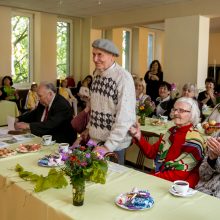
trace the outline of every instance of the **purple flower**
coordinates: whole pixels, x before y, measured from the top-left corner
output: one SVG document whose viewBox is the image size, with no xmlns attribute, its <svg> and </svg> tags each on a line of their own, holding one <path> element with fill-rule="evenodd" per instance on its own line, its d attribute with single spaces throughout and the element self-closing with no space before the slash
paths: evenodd
<svg viewBox="0 0 220 220">
<path fill-rule="evenodd" d="M 68 159 L 69 155 L 70 154 L 65 153 L 61 153 L 62 159 L 64 161 L 66 161 Z"/>
<path fill-rule="evenodd" d="M 91 157 L 90 153 L 86 153 L 85 157 L 86 155 L 86 158 L 90 158 Z"/>
</svg>

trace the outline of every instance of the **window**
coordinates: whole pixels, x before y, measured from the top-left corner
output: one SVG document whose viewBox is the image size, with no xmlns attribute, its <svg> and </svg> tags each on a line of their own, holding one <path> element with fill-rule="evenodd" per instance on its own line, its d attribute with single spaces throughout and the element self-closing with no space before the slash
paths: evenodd
<svg viewBox="0 0 220 220">
<path fill-rule="evenodd" d="M 148 69 L 151 63 L 154 59 L 154 33 L 149 33 L 148 36 L 148 51 L 147 55 L 148 53 L 148 59 L 147 61 L 148 65 Z"/>
<path fill-rule="evenodd" d="M 11 35 L 12 43 L 12 59 L 11 64 L 13 82 L 16 83 L 28 83 L 32 81 L 32 77 L 31 72 L 33 72 L 32 69 L 32 61 L 31 54 L 32 46 L 31 37 L 32 19 L 32 15 L 21 13 L 17 13 L 12 16 L 11 21 Z"/>
<path fill-rule="evenodd" d="M 122 67 L 129 71 L 130 71 L 130 58 L 131 42 L 131 31 L 129 30 L 123 30 L 123 34 L 122 51 Z"/>
<path fill-rule="evenodd" d="M 69 21 L 58 21 L 57 24 L 57 78 L 62 79 L 63 79 L 70 75 L 71 71 L 71 64 L 70 60 L 71 50 L 71 22 Z"/>
</svg>

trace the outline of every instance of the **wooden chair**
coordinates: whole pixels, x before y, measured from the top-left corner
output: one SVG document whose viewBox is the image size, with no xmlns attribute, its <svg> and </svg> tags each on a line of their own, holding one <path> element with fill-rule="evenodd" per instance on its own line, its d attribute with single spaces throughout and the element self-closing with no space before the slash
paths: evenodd
<svg viewBox="0 0 220 220">
<path fill-rule="evenodd" d="M 149 170 L 149 171 L 153 168 L 147 168 L 144 163 L 145 161 L 146 156 L 144 154 L 140 148 L 139 150 L 135 166 L 136 169 L 143 171 Z M 157 138 L 161 138 L 163 135 L 164 134 L 159 134 L 161 135 L 152 132 L 142 131 L 142 135 L 144 136 L 147 141 L 149 141 L 149 139 L 153 137 Z"/>
</svg>

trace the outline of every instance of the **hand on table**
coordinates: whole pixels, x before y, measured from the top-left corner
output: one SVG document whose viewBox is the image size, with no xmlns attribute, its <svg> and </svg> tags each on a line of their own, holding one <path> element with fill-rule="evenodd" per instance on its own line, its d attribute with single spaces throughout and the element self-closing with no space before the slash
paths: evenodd
<svg viewBox="0 0 220 220">
<path fill-rule="evenodd" d="M 141 136 L 140 124 L 136 122 L 135 124 L 130 127 L 129 131 L 132 137 L 136 138 L 138 141 L 140 140 Z"/>
<path fill-rule="evenodd" d="M 15 122 L 15 125 L 14 126 L 16 130 L 26 130 L 30 129 L 30 127 L 28 123 L 22 122 Z"/>
</svg>

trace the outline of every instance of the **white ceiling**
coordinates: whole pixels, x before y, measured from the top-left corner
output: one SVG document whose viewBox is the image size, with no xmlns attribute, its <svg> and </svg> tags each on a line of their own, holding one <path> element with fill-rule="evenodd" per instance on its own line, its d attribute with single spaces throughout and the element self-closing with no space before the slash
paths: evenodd
<svg viewBox="0 0 220 220">
<path fill-rule="evenodd" d="M 78 17 L 83 17 L 104 15 L 113 13 L 118 12 L 145 7 L 153 7 L 170 4 L 186 2 L 191 0 L 0 0 L 0 5 L 5 6 L 10 6 L 18 8 L 44 12 L 53 13 L 57 14 Z M 210 28 L 211 32 L 220 32 L 220 18 L 211 19 Z M 154 24 L 147 27 L 164 30 L 164 23 L 159 24 Z"/>
<path fill-rule="evenodd" d="M 17 7 L 19 8 L 32 10 L 52 13 L 66 15 L 79 17 L 94 16 L 107 14 L 115 12 L 126 11 L 126 10 L 135 9 L 143 7 L 155 7 L 159 5 L 163 5 L 177 3 L 182 2 L 193 1 L 191 0 L 0 0 L 0 5 Z"/>
</svg>

